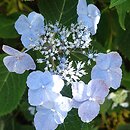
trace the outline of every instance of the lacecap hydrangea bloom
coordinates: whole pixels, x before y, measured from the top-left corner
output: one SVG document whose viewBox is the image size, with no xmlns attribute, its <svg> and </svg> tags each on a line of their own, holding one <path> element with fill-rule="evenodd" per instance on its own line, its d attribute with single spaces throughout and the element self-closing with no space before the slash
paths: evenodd
<svg viewBox="0 0 130 130">
<path fill-rule="evenodd" d="M 21 15 L 15 23 L 15 28 L 21 36 L 21 41 L 25 51 L 21 52 L 17 50 L 5 45 L 3 47 L 3 51 L 11 56 L 6 56 L 3 60 L 4 64 L 9 71 L 21 74 L 25 72 L 25 70 L 35 70 L 28 75 L 26 83 L 28 88 L 28 101 L 30 105 L 29 110 L 34 116 L 34 125 L 37 130 L 55 130 L 58 126 L 58 125 L 63 123 L 69 111 L 73 108 L 78 109 L 78 114 L 82 121 L 88 123 L 92 121 L 98 114 L 100 110 L 100 104 L 104 103 L 105 99 L 109 92 L 109 88 L 117 89 L 120 85 L 122 76 L 122 71 L 121 69 L 122 59 L 118 52 L 111 52 L 106 54 L 102 53 L 97 53 L 97 51 L 90 48 L 93 48 L 91 42 L 92 41 L 91 36 L 96 34 L 97 30 L 97 26 L 99 22 L 101 14 L 99 9 L 95 5 L 91 4 L 87 5 L 86 0 L 78 0 L 77 11 L 78 16 L 76 24 L 71 24 L 69 28 L 56 21 L 55 24 L 48 23 L 44 24 L 44 17 L 40 14 L 33 11 L 28 16 Z M 90 65 L 92 61 L 96 61 L 96 65 L 92 68 L 90 81 L 86 85 L 85 81 L 82 81 L 82 77 L 88 74 L 86 67 Z M 34 52 L 40 52 L 41 56 L 35 59 L 37 64 L 41 64 L 42 67 L 38 70 L 36 70 L 36 65 L 30 55 L 26 53 L 30 50 Z M 72 93 L 73 94 L 69 96 L 73 98 L 72 99 L 66 96 L 66 94 L 62 95 L 63 88 L 69 86 L 67 85 L 71 86 Z M 77 53 L 85 56 L 85 60 L 81 60 Z M 74 60 L 75 52 L 78 60 Z"/>
</svg>

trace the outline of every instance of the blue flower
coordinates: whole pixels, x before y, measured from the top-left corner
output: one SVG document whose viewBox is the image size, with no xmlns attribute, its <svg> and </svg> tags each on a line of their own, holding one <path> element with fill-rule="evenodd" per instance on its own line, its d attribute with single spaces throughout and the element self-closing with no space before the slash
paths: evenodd
<svg viewBox="0 0 130 130">
<path fill-rule="evenodd" d="M 77 7 L 78 21 L 78 22 L 82 22 L 87 28 L 88 26 L 88 28 L 92 35 L 95 35 L 96 34 L 97 26 L 98 22 L 99 24 L 100 16 L 100 11 L 95 5 L 91 4 L 90 4 L 87 6 L 86 0 L 79 0 Z"/>
<path fill-rule="evenodd" d="M 59 124 L 63 123 L 65 118 L 66 118 L 68 111 L 70 111 L 72 107 L 71 103 L 71 99 L 63 96 L 59 94 L 56 98 L 54 102 L 52 102 L 53 104 L 50 108 L 46 108 L 46 105 L 37 107 L 37 112 L 34 118 L 34 124 L 36 128 L 36 130 L 55 130 L 58 126 Z"/>
<path fill-rule="evenodd" d="M 44 73 L 41 71 L 35 71 L 31 73 L 30 73 L 27 79 L 27 83 L 26 81 L 28 88 L 29 86 L 28 94 L 28 98 L 30 105 L 36 106 L 44 104 L 47 102 L 54 100 L 57 95 L 58 92 L 59 94 L 62 89 L 64 85 L 64 83 L 62 79 L 61 79 L 59 75 L 52 75 L 49 71 L 45 71 Z"/>
<path fill-rule="evenodd" d="M 108 94 L 109 93 L 109 89 L 106 84 L 105 84 L 103 80 L 97 79 L 95 80 L 91 80 L 88 84 L 87 86 L 84 82 L 81 82 L 83 81 L 73 83 L 72 88 L 73 101 L 72 99 L 73 106 L 74 108 L 78 108 L 78 114 L 81 119 L 83 122 L 87 122 L 87 123 L 93 120 L 98 114 L 100 109 L 100 105 L 98 104 L 102 104 L 104 102 L 105 98 Z"/>
<path fill-rule="evenodd" d="M 27 18 L 25 15 L 21 15 L 15 23 L 15 29 L 16 29 L 18 33 L 22 35 L 21 39 L 22 43 L 23 44 L 25 48 L 29 48 L 32 45 L 33 46 L 39 42 L 37 41 L 41 38 L 39 37 L 44 34 L 44 17 L 42 15 L 35 12 L 31 12 L 28 16 Z"/>
<path fill-rule="evenodd" d="M 120 55 L 116 52 L 111 52 L 107 54 L 99 53 L 96 59 L 96 64 L 93 68 L 91 74 L 91 78 L 94 79 L 101 79 L 105 81 L 108 86 L 114 88 L 112 89 L 116 89 L 120 86 L 122 75 L 122 70 L 120 68 L 122 63 L 122 59 Z"/>
<path fill-rule="evenodd" d="M 3 60 L 4 64 L 8 70 L 8 71 L 13 72 L 17 72 L 15 73 L 21 74 L 25 72 L 25 70 L 31 70 L 29 69 L 34 70 L 36 69 L 36 66 L 31 56 L 24 52 L 21 52 L 11 47 L 5 45 L 4 44 L 2 48 L 4 52 L 10 55 L 11 56 L 6 56 Z"/>
</svg>

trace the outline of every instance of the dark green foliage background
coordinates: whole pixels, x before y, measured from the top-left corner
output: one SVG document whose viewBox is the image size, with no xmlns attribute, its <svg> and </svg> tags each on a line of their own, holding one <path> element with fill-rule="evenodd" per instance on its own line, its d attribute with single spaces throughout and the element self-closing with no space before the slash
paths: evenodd
<svg viewBox="0 0 130 130">
<path fill-rule="evenodd" d="M 92 3 L 96 5 L 101 11 L 101 18 L 100 22 L 98 26 L 98 30 L 96 35 L 92 37 L 94 49 L 100 52 L 106 52 L 108 49 L 112 51 L 118 51 L 121 55 L 123 59 L 123 63 L 122 67 L 123 71 L 123 77 L 121 87 L 129 91 L 130 91 L 130 12 L 130 0 L 87 0 L 88 3 Z M 20 37 L 17 33 L 14 27 L 14 23 L 21 13 L 26 15 L 33 10 L 40 13 L 44 15 L 46 23 L 47 22 L 55 23 L 55 20 L 69 27 L 71 23 L 76 23 L 77 16 L 76 11 L 76 7 L 79 0 L 16 0 L 4 0 L 0 2 L 0 46 L 2 47 L 3 43 L 9 45 L 21 51 L 24 48 L 20 42 Z M 28 110 L 27 95 L 26 78 L 28 73 L 27 72 L 22 75 L 18 75 L 14 73 L 9 73 L 3 64 L 3 58 L 5 55 L 0 47 L 0 130 L 35 130 L 32 124 L 33 120 L 33 116 L 31 116 Z M 77 110 L 72 110 L 69 114 L 64 123 L 57 128 L 57 130 L 130 130 L 130 107 L 126 108 L 118 107 L 112 110 L 111 107 L 113 101 L 106 100 L 104 104 L 101 106 L 101 110 L 99 116 L 95 120 L 88 124 L 81 122 L 77 114 Z M 73 53 L 72 56 L 73 60 L 88 60 L 83 56 L 77 53 Z M 69 95 L 69 97 L 71 93 L 69 88 L 63 90 L 63 94 Z M 90 77 L 90 74 L 82 78 L 86 81 L 89 81 Z M 31 56 L 36 57 L 39 55 L 30 52 Z M 89 73 L 91 70 L 91 65 L 90 68 L 86 67 L 86 69 Z M 130 98 L 128 97 L 127 101 L 130 102 Z"/>
</svg>

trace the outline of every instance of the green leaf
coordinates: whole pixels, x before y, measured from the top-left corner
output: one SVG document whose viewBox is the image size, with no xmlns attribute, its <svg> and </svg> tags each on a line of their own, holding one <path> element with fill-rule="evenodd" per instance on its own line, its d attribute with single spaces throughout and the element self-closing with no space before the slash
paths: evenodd
<svg viewBox="0 0 130 130">
<path fill-rule="evenodd" d="M 100 113 L 104 114 L 109 110 L 110 110 L 112 105 L 112 101 L 107 99 L 107 97 L 105 101 L 101 106 Z"/>
<path fill-rule="evenodd" d="M 77 0 L 39 0 L 38 6 L 40 11 L 43 15 L 47 21 L 50 21 L 54 23 L 57 21 L 58 21 L 64 24 L 65 25 L 67 25 L 75 21 L 77 16 L 76 10 L 77 4 Z"/>
<path fill-rule="evenodd" d="M 117 6 L 116 7 L 119 18 L 119 20 L 120 26 L 123 27 L 121 28 L 125 30 L 126 29 L 125 26 L 125 20 L 126 14 L 129 10 L 130 12 L 130 0 L 128 0 L 123 3 Z"/>
<path fill-rule="evenodd" d="M 1 84 L 0 87 L 0 116 L 4 115 L 9 113 L 15 109 L 19 103 L 22 96 L 25 90 L 26 86 L 26 79 L 27 73 L 26 73 L 22 75 L 20 75 L 13 73 L 8 72 L 8 71 L 5 67 L 3 63 L 3 57 L 6 55 L 0 55 L 0 80 Z"/>
<path fill-rule="evenodd" d="M 119 125 L 117 129 L 115 130 L 129 130 L 130 126 L 130 124 L 125 124 L 127 125 Z"/>
<path fill-rule="evenodd" d="M 80 130 L 97 130 L 97 128 L 90 124 L 86 123 L 85 122 L 82 126 L 82 129 Z"/>
<path fill-rule="evenodd" d="M 129 87 L 130 83 L 130 73 L 124 71 L 124 74 L 122 80 L 122 85 L 126 87 L 126 88 L 130 90 L 130 85 Z"/>
<path fill-rule="evenodd" d="M 117 45 L 119 50 L 120 50 L 120 51 L 124 56 L 125 59 L 127 57 L 130 61 L 130 43 L 129 45 L 130 38 L 130 34 L 129 27 L 130 29 L 130 24 L 129 19 L 130 21 L 130 15 L 128 15 L 126 19 L 126 31 L 122 31 L 122 29 L 118 28 L 119 29 L 115 32 L 117 32 L 115 41 L 113 42 L 116 42 Z"/>
<path fill-rule="evenodd" d="M 69 113 L 63 124 L 59 125 L 57 129 L 55 130 L 81 130 L 82 126 L 82 123 L 79 117 L 78 118 L 77 110 L 73 109 L 69 112 Z"/>
<path fill-rule="evenodd" d="M 126 1 L 127 0 L 111 0 L 110 7 L 111 8 L 115 6 L 119 5 Z"/>
<path fill-rule="evenodd" d="M 11 16 L 5 16 L 0 14 L 0 38 L 14 38 L 18 37 L 18 35 L 14 27 L 14 25 L 16 18 L 15 18 Z"/>
</svg>

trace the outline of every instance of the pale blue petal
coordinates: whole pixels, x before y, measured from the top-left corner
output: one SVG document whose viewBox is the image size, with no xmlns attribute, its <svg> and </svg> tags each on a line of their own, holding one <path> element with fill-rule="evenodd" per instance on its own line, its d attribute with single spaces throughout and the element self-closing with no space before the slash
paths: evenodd
<svg viewBox="0 0 130 130">
<path fill-rule="evenodd" d="M 87 91 L 87 95 L 96 101 L 100 104 L 102 104 L 104 102 L 105 98 L 108 94 L 109 92 L 109 88 L 108 87 L 103 80 L 98 79 L 95 79 L 91 80 L 88 84 Z"/>
<path fill-rule="evenodd" d="M 33 71 L 36 67 L 36 66 L 32 58 L 28 54 L 24 53 L 19 53 L 19 55 L 13 56 L 8 56 L 3 59 L 4 64 L 10 72 L 15 72 L 19 74 L 21 74 L 25 72 L 25 70 L 30 70 L 31 68 Z"/>
<path fill-rule="evenodd" d="M 42 82 L 45 88 L 46 87 L 48 89 L 52 89 L 52 88 L 54 84 L 52 75 L 49 71 L 45 71 L 42 78 L 43 79 Z"/>
<path fill-rule="evenodd" d="M 79 108 L 78 111 L 79 116 L 83 122 L 87 122 L 88 123 L 92 121 L 98 114 L 100 109 L 100 105 L 96 102 L 92 101 L 87 101 L 83 103 L 82 103 Z"/>
<path fill-rule="evenodd" d="M 110 58 L 107 54 L 99 53 L 96 59 L 96 64 L 99 68 L 103 70 L 107 70 L 109 68 L 110 64 Z"/>
<path fill-rule="evenodd" d="M 112 87 L 112 88 L 116 89 L 120 86 L 121 82 L 122 74 L 122 70 L 119 68 L 111 68 L 108 70 L 103 70 L 99 69 L 96 65 L 95 68 L 94 66 L 91 72 L 91 78 L 94 79 L 100 79 L 104 80 L 108 87 Z"/>
<path fill-rule="evenodd" d="M 33 90 L 35 90 L 41 88 L 42 88 L 43 84 L 43 80 L 46 80 L 44 79 L 43 79 L 44 73 L 41 71 L 35 71 L 31 73 L 30 73 L 28 77 L 27 78 L 27 82 L 26 82 L 28 87 Z"/>
<path fill-rule="evenodd" d="M 39 37 L 31 32 L 27 33 L 25 33 L 21 36 L 21 40 L 24 47 L 28 49 L 32 47 L 33 46 L 35 46 L 39 44 L 38 39 L 39 41 Z"/>
<path fill-rule="evenodd" d="M 92 19 L 87 16 L 87 15 L 82 14 L 78 17 L 78 21 L 80 24 L 80 22 L 84 24 L 84 26 L 85 26 L 89 29 L 91 29 L 93 27 L 93 23 Z"/>
<path fill-rule="evenodd" d="M 55 113 L 54 111 L 54 119 L 57 124 L 59 124 L 63 123 L 65 118 L 66 118 L 67 114 L 67 112 L 63 111 L 59 109 L 59 111 L 57 108 Z"/>
<path fill-rule="evenodd" d="M 43 92 L 44 97 L 43 102 L 43 106 L 48 109 L 54 109 L 55 103 L 56 100 L 59 95 L 60 94 L 55 93 L 50 90 L 46 89 L 44 89 L 44 94 Z"/>
<path fill-rule="evenodd" d="M 36 33 L 36 34 L 40 35 L 44 34 L 44 17 L 42 15 L 37 13 L 33 11 L 34 12 L 31 12 L 28 16 L 28 18 L 31 24 L 31 28 L 32 32 Z"/>
<path fill-rule="evenodd" d="M 64 86 L 64 82 L 59 75 L 54 75 L 52 76 L 53 78 L 53 82 L 54 84 L 52 88 L 52 91 L 58 93 L 61 91 Z"/>
<path fill-rule="evenodd" d="M 73 99 L 79 102 L 81 102 L 88 99 L 87 92 L 87 87 L 84 82 L 80 81 L 81 82 L 74 82 L 71 87 L 72 89 L 72 91 Z"/>
<path fill-rule="evenodd" d="M 12 56 L 6 56 L 3 60 L 4 65 L 5 65 L 9 72 L 15 72 L 14 67 L 17 60 L 17 59 Z"/>
<path fill-rule="evenodd" d="M 34 118 L 34 123 L 36 130 L 55 130 L 56 129 L 58 125 L 55 121 L 54 119 L 54 115 L 52 111 L 50 110 L 51 111 L 46 111 L 43 113 L 44 112 L 40 113 L 42 112 L 37 112 Z"/>
<path fill-rule="evenodd" d="M 114 68 L 117 67 L 121 67 L 122 61 L 122 59 L 120 55 L 118 54 L 120 53 L 115 52 L 111 52 L 107 54 L 109 56 L 110 60 L 110 67 Z"/>
<path fill-rule="evenodd" d="M 2 48 L 3 51 L 8 54 L 14 56 L 20 55 L 22 53 L 17 50 L 9 46 L 5 45 L 3 45 Z"/>
<path fill-rule="evenodd" d="M 77 13 L 80 17 L 81 14 L 83 14 L 87 15 L 87 4 L 86 0 L 80 0 L 78 2 L 77 9 Z"/>
<path fill-rule="evenodd" d="M 110 85 L 110 80 L 108 72 L 106 70 L 102 70 L 98 67 L 97 66 L 97 65 L 93 67 L 91 73 L 91 79 L 100 79 L 104 80 L 108 87 L 112 87 Z"/>
<path fill-rule="evenodd" d="M 44 100 L 44 96 L 45 98 L 44 93 L 44 89 L 40 88 L 42 89 L 33 90 L 29 89 L 28 92 L 28 101 L 30 105 L 35 106 L 42 105 Z"/>
<path fill-rule="evenodd" d="M 87 8 L 88 9 L 87 12 L 88 10 L 88 14 L 90 17 L 94 17 L 102 15 L 100 14 L 100 10 L 93 4 L 89 4 Z M 98 24 L 98 23 L 97 22 L 97 24 Z"/>
<path fill-rule="evenodd" d="M 72 108 L 72 99 L 69 98 L 61 95 L 55 100 L 56 104 L 55 108 L 58 108 L 59 107 L 61 111 L 63 111 L 67 112 L 71 110 Z"/>
<path fill-rule="evenodd" d="M 93 18 L 92 17 L 92 21 L 93 25 L 90 29 L 91 34 L 94 35 L 96 34 L 97 30 L 97 24 L 99 23 L 100 17 L 101 16 L 97 16 Z"/>
<path fill-rule="evenodd" d="M 25 53 L 21 53 L 23 54 L 18 57 L 20 58 L 18 58 L 16 63 L 14 67 L 14 71 L 20 74 L 21 74 L 26 70 L 35 70 L 36 68 L 36 66 L 31 56 Z"/>
<path fill-rule="evenodd" d="M 55 99 L 57 98 L 57 96 L 54 92 L 47 90 L 43 88 L 38 88 L 40 89 L 34 90 L 29 89 L 28 93 L 28 97 L 30 105 L 36 106 L 41 105 L 45 107 L 43 108 L 52 109 L 54 108 Z"/>
<path fill-rule="evenodd" d="M 61 124 L 65 122 L 64 121 L 67 116 L 67 112 L 66 111 L 62 111 L 62 110 L 57 108 L 55 112 L 54 110 L 54 119 L 57 124 Z"/>
<path fill-rule="evenodd" d="M 30 27 L 29 29 L 30 25 L 28 18 L 24 15 L 21 15 L 15 23 L 15 28 L 19 34 L 23 34 L 29 32 L 30 31 Z"/>
<path fill-rule="evenodd" d="M 110 81 L 110 86 L 114 89 L 116 89 L 120 87 L 122 76 L 122 70 L 119 68 L 112 68 L 114 69 L 110 69 L 109 75 Z"/>
<path fill-rule="evenodd" d="M 93 27 L 90 28 L 90 31 L 92 35 L 95 35 L 97 30 L 97 24 L 98 24 L 100 20 L 100 14 L 101 16 L 100 11 L 95 5 L 91 4 L 89 4 L 88 7 L 88 15 L 91 19 L 93 24 Z"/>
</svg>

